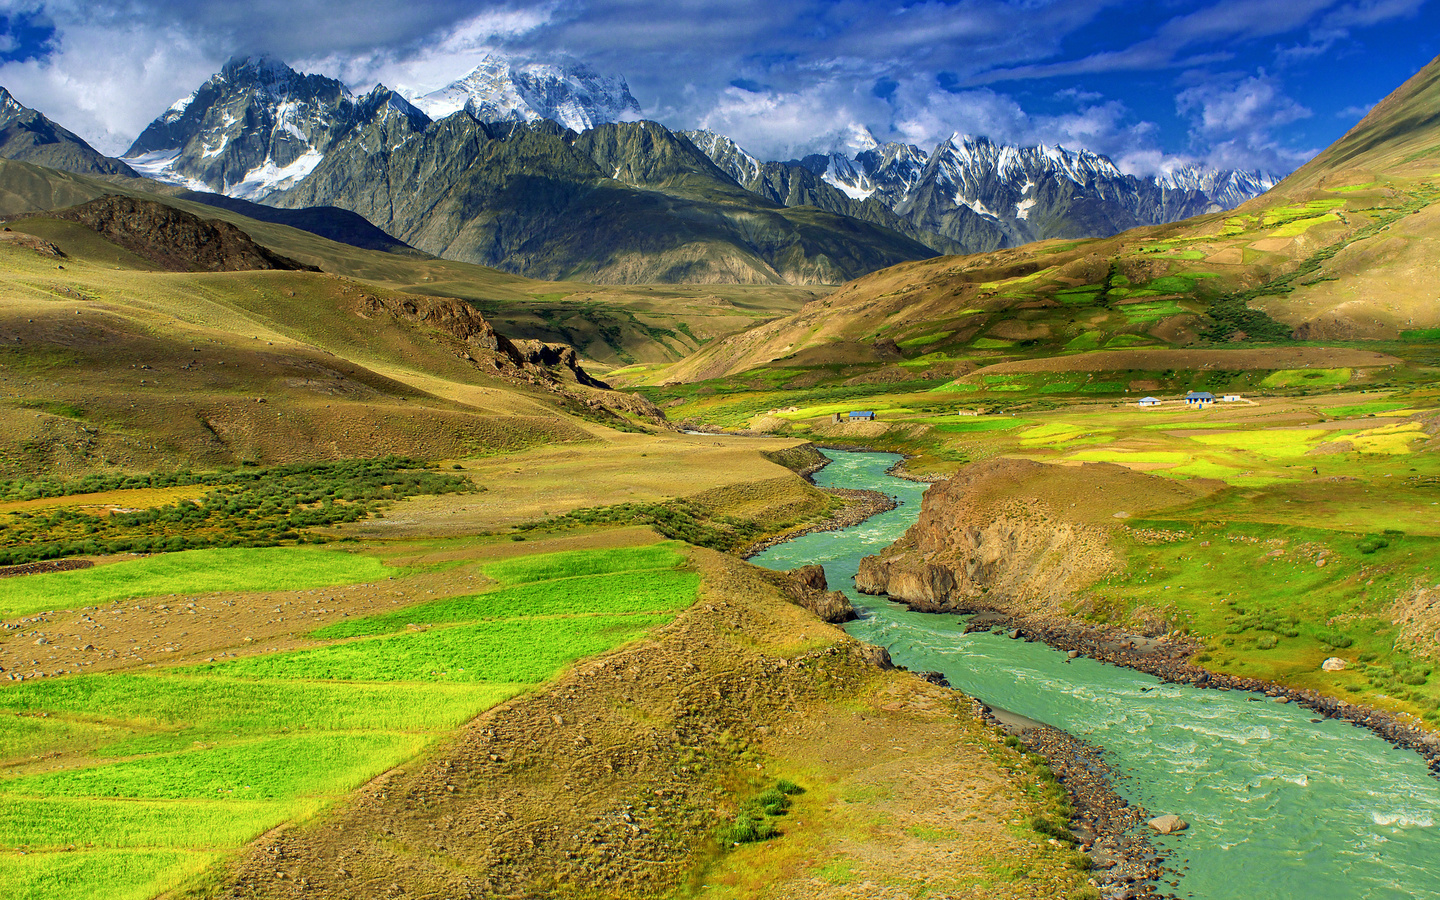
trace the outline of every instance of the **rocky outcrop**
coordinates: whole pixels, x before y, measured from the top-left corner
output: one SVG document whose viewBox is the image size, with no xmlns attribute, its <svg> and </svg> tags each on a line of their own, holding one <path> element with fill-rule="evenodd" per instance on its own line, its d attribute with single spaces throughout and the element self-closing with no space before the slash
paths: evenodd
<svg viewBox="0 0 1440 900">
<path fill-rule="evenodd" d="M 202 272 L 263 270 L 317 270 L 276 253 L 258 244 L 245 232 L 227 222 L 202 219 L 192 214 L 158 202 L 122 196 L 106 196 L 69 208 L 46 213 L 48 217 L 76 222 L 129 251 L 169 271 Z"/>
<path fill-rule="evenodd" d="M 428 326 L 454 340 L 456 354 L 486 373 L 510 380 L 529 383 L 565 397 L 573 413 L 615 424 L 634 417 L 665 428 L 673 428 L 660 408 L 643 396 L 611 390 L 607 384 L 586 373 L 573 346 L 529 340 L 512 341 L 501 334 L 473 307 L 462 300 L 414 295 L 378 295 L 362 293 L 354 313 L 365 318 L 387 316 Z"/>
<path fill-rule="evenodd" d="M 783 585 L 787 599 L 813 613 L 822 620 L 833 623 L 841 623 L 858 618 L 850 601 L 842 592 L 829 590 L 823 566 L 812 564 L 785 573 L 787 580 Z"/>
<path fill-rule="evenodd" d="M 866 593 L 885 594 L 920 611 L 936 612 L 987 609 L 1031 613 L 1060 613 L 1078 593 L 1122 564 L 1111 548 L 1111 535 L 1129 515 L 1194 499 L 1195 483 L 1179 484 L 1110 464 L 1057 467 L 1026 460 L 994 459 L 974 464 L 926 492 L 918 522 L 883 554 L 862 560 L 856 579 L 857 588 Z"/>
</svg>

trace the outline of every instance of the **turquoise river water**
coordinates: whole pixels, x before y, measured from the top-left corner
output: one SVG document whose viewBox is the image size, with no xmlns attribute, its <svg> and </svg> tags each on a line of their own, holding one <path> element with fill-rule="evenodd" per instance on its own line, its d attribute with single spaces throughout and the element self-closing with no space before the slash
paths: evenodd
<svg viewBox="0 0 1440 900">
<path fill-rule="evenodd" d="M 823 564 L 831 587 L 849 594 L 863 618 L 846 626 L 854 637 L 888 648 L 896 663 L 918 671 L 942 671 L 954 687 L 983 701 L 1067 731 L 1102 748 L 1120 778 L 1116 790 L 1154 814 L 1177 813 L 1192 823 L 1189 832 L 1156 840 L 1172 852 L 1167 863 L 1182 873 L 1175 894 L 1207 900 L 1359 900 L 1440 898 L 1440 786 L 1417 754 L 1399 750 L 1367 731 L 1332 719 L 1313 723 L 1314 713 L 1299 706 L 1250 701 L 1254 695 L 1171 685 L 1144 674 L 1082 658 L 1073 660 L 1047 646 L 980 632 L 966 635 L 964 620 L 955 615 L 916 613 L 883 598 L 857 594 L 852 581 L 860 560 L 892 543 L 916 520 L 925 486 L 884 474 L 900 458 L 891 454 L 825 451 L 834 461 L 815 476 L 820 486 L 879 490 L 900 500 L 902 505 L 845 531 L 808 534 L 751 558 L 756 565 L 783 570 L 810 563 Z"/>
</svg>

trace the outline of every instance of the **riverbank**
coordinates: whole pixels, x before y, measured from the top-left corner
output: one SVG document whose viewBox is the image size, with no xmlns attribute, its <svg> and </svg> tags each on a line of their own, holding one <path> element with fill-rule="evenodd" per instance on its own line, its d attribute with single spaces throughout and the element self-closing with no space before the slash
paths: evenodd
<svg viewBox="0 0 1440 900">
<path fill-rule="evenodd" d="M 1056 649 L 1149 674 L 1166 682 L 1227 691 L 1242 691 L 1263 695 L 1270 702 L 1293 702 L 1326 718 L 1338 719 L 1371 731 L 1397 748 L 1415 752 L 1424 758 L 1432 775 L 1440 779 L 1440 736 L 1425 732 L 1384 711 L 1358 705 L 1307 689 L 1298 689 L 1274 682 L 1215 673 L 1189 661 L 1201 647 L 1188 642 L 1138 636 L 1113 627 L 1019 617 L 984 607 L 948 610 L 961 615 L 975 614 L 966 631 L 1004 629 L 1019 639 L 1040 641 Z"/>
<path fill-rule="evenodd" d="M 1069 826 L 1079 842 L 1078 849 L 1092 859 L 1092 876 L 1104 897 L 1129 899 L 1157 895 L 1163 873 L 1162 856 L 1143 827 L 1150 813 L 1142 807 L 1128 803 L 1114 788 L 1117 775 L 1105 761 L 1101 749 L 1063 730 L 998 709 L 992 709 L 976 699 L 977 716 L 1019 739 L 1030 752 L 1040 756 L 1069 794 L 1076 812 Z"/>
</svg>

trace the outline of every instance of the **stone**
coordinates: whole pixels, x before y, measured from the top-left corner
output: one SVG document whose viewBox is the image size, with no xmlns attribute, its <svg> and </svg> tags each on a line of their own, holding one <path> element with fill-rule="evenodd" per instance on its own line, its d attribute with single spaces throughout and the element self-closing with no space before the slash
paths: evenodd
<svg viewBox="0 0 1440 900">
<path fill-rule="evenodd" d="M 1075 650 L 1071 650 L 1067 652 L 1067 658 L 1074 659 L 1079 657 L 1079 651 Z"/>
<path fill-rule="evenodd" d="M 1169 814 L 1150 819 L 1146 824 L 1159 833 L 1168 835 L 1188 829 L 1189 824 L 1177 815 Z"/>
<path fill-rule="evenodd" d="M 1012 629 L 1008 634 L 1008 636 L 1011 640 L 1020 638 L 1021 632 L 1017 629 Z"/>
<path fill-rule="evenodd" d="M 1332 672 L 1344 671 L 1348 666 L 1347 661 L 1337 657 L 1331 657 L 1324 660 L 1321 666 L 1322 670 Z"/>
</svg>

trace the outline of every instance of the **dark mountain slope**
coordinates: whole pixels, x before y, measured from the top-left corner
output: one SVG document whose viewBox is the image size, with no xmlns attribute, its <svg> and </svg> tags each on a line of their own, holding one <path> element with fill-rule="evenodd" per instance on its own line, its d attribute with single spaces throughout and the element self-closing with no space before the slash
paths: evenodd
<svg viewBox="0 0 1440 900">
<path fill-rule="evenodd" d="M 4 88 L 0 86 L 0 157 L 82 174 L 136 176 L 135 171 L 122 162 L 104 156 L 75 134 L 58 125 L 39 112 L 24 106 L 14 99 Z"/>
</svg>

